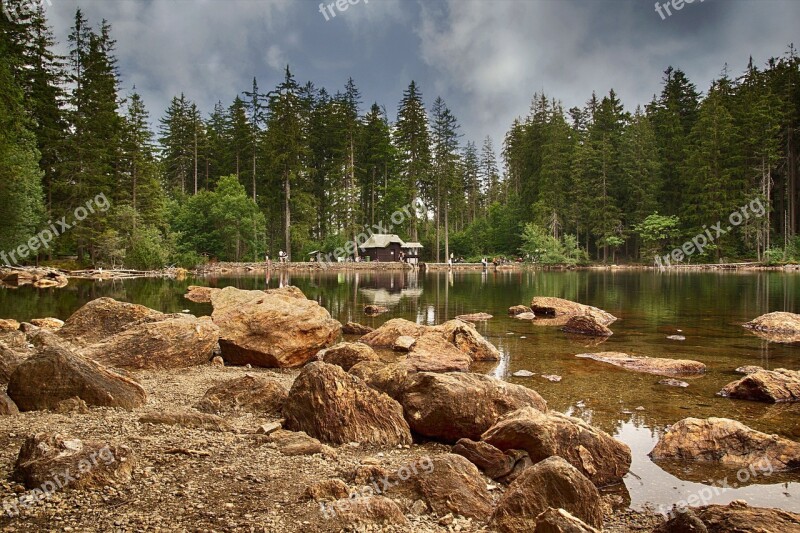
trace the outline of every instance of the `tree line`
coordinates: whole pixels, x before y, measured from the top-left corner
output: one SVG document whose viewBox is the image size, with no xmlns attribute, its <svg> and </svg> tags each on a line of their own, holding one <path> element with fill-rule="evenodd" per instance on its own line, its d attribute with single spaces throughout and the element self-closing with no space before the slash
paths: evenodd
<svg viewBox="0 0 800 533">
<path fill-rule="evenodd" d="M 253 261 L 285 249 L 293 260 L 303 260 L 313 251 L 329 252 L 357 239 L 364 229 L 386 224 L 399 209 L 422 202 L 426 209 L 392 229 L 404 239 L 423 242 L 427 260 L 442 261 L 451 254 L 474 259 L 486 255 L 524 256 L 547 262 L 642 260 L 678 244 L 755 198 L 763 199 L 764 216 L 750 219 L 703 250 L 704 259 L 790 260 L 800 256 L 797 236 L 798 111 L 800 107 L 800 64 L 793 48 L 759 68 L 751 62 L 743 74 L 732 78 L 726 68 L 703 95 L 679 69 L 667 68 L 661 91 L 648 105 L 628 113 L 613 89 L 602 98 L 593 94 L 585 106 L 565 110 L 557 99 L 535 94 L 528 114 L 515 120 L 498 150 L 488 136 L 479 143 L 463 139 L 458 120 L 440 96 L 427 108 L 420 87 L 412 80 L 394 114 L 376 103 L 366 107 L 352 78 L 337 92 L 296 80 L 289 67 L 273 90 L 263 90 L 256 79 L 232 101 L 204 111 L 183 94 L 175 96 L 153 130 L 146 106 L 135 88 L 123 95 L 110 23 L 91 24 L 78 8 L 68 39 L 69 55 L 60 58 L 42 5 L 12 21 L 0 19 L 0 190 L 6 200 L 0 207 L 0 249 L 12 250 L 50 222 L 69 216 L 73 208 L 104 192 L 112 207 L 82 220 L 38 256 L 41 262 L 75 255 L 81 264 L 159 268 L 172 263 L 189 267 L 206 260 Z"/>
</svg>

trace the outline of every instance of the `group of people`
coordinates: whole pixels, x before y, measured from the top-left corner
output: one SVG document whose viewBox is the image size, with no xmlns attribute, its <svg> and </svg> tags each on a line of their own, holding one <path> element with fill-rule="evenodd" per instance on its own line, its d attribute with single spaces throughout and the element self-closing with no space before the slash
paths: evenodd
<svg viewBox="0 0 800 533">
<path fill-rule="evenodd" d="M 278 258 L 280 263 L 287 263 L 288 261 L 288 255 L 285 251 L 281 250 L 280 250 L 278 254 Z M 265 255 L 265 260 L 267 264 L 267 265 L 271 267 L 271 259 L 268 252 Z"/>
</svg>

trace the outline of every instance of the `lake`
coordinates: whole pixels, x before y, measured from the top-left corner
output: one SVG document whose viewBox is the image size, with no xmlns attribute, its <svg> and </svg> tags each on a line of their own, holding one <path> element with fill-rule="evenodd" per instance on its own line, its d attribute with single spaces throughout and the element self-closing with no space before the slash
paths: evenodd
<svg viewBox="0 0 800 533">
<path fill-rule="evenodd" d="M 633 448 L 633 461 L 621 502 L 638 509 L 648 502 L 665 507 L 691 496 L 713 494 L 712 502 L 725 503 L 742 497 L 752 505 L 778 507 L 800 513 L 800 475 L 776 475 L 759 469 L 736 479 L 737 472 L 653 463 L 647 455 L 666 426 L 686 417 L 729 417 L 761 431 L 800 441 L 800 405 L 772 405 L 720 398 L 715 394 L 726 384 L 740 377 L 733 370 L 741 365 L 800 369 L 800 346 L 767 343 L 740 326 L 745 322 L 770 311 L 800 312 L 800 274 L 776 272 L 680 273 L 593 270 L 569 272 L 394 272 L 372 273 L 336 272 L 215 277 L 182 280 L 142 279 L 107 281 L 72 280 L 66 289 L 0 289 L 0 317 L 21 320 L 50 316 L 64 319 L 89 300 L 106 296 L 168 312 L 188 310 L 197 315 L 211 314 L 209 304 L 195 304 L 182 298 L 188 285 L 233 286 L 248 290 L 294 284 L 330 311 L 340 322 L 353 321 L 376 327 L 388 319 L 399 317 L 426 324 L 437 324 L 461 314 L 488 312 L 495 318 L 477 324 L 477 329 L 502 351 L 501 363 L 476 369 L 537 390 L 552 408 L 579 417 L 619 438 Z M 560 297 L 603 308 L 621 319 L 611 325 L 614 335 L 602 343 L 569 337 L 554 327 L 540 326 L 507 317 L 509 306 L 528 303 L 536 295 Z M 638 355 L 695 359 L 707 364 L 707 374 L 690 380 L 688 389 L 658 385 L 659 377 L 631 372 L 593 361 L 576 358 L 576 354 L 596 351 L 618 351 Z M 366 317 L 361 310 L 366 303 L 388 306 L 392 312 L 376 317 Z M 531 378 L 515 378 L 510 375 L 521 368 L 537 374 Z M 561 382 L 549 382 L 541 374 L 562 376 Z M 668 335 L 685 335 L 685 341 L 667 340 Z"/>
</svg>

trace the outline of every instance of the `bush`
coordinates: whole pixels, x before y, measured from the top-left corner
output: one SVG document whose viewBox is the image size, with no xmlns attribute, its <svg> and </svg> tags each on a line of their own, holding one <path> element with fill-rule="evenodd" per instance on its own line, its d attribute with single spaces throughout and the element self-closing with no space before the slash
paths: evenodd
<svg viewBox="0 0 800 533">
<path fill-rule="evenodd" d="M 172 254 L 170 245 L 159 231 L 155 228 L 149 227 L 145 227 L 134 232 L 131 238 L 131 245 L 126 257 L 126 263 L 132 268 L 143 270 L 155 270 L 163 268 L 167 265 Z"/>
<path fill-rule="evenodd" d="M 527 223 L 524 228 L 522 235 L 523 244 L 520 249 L 523 254 L 531 258 L 535 263 L 550 264 L 568 264 L 572 265 L 588 261 L 588 254 L 578 246 L 578 240 L 573 235 L 565 235 L 562 240 L 558 240 L 547 232 L 544 228 L 532 223 Z"/>
</svg>

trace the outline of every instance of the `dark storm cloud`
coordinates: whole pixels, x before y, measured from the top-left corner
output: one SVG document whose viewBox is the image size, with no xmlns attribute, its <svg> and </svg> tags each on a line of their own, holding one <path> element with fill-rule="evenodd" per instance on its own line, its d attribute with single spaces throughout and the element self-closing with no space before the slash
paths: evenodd
<svg viewBox="0 0 800 533">
<path fill-rule="evenodd" d="M 770 57 L 783 54 L 788 44 L 797 40 L 796 20 L 800 20 L 800 2 L 789 0 L 696 0 L 662 20 L 654 8 L 655 0 L 377 0 L 361 1 L 326 22 L 315 0 L 54 0 L 49 15 L 63 44 L 79 3 L 93 24 L 106 17 L 112 24 L 125 92 L 135 84 L 144 97 L 155 123 L 173 96 L 183 91 L 207 113 L 218 99 L 227 105 L 257 77 L 263 91 L 271 88 L 282 78 L 284 66 L 289 63 L 301 84 L 309 79 L 335 93 L 351 75 L 362 91 L 365 107 L 376 101 L 385 106 L 393 119 L 403 90 L 413 78 L 421 85 L 428 105 L 440 94 L 460 119 L 466 139 L 480 140 L 489 133 L 498 146 L 513 117 L 526 114 L 533 93 L 540 90 L 563 101 L 566 108 L 586 102 L 593 90 L 602 95 L 613 87 L 630 110 L 649 101 L 660 89 L 661 74 L 669 64 L 683 69 L 703 92 L 728 62 L 731 77 L 742 72 L 751 54 L 760 66 Z"/>
</svg>

